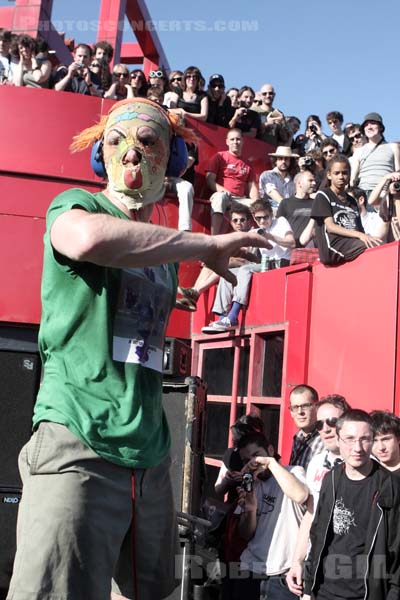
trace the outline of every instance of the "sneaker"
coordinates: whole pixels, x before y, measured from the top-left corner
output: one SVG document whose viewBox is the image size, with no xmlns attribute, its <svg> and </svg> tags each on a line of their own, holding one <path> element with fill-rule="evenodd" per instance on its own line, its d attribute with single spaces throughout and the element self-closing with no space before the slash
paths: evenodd
<svg viewBox="0 0 400 600">
<path fill-rule="evenodd" d="M 209 325 L 202 328 L 202 332 L 208 334 L 213 334 L 222 333 L 227 331 L 234 330 L 238 325 L 238 321 L 231 322 L 228 317 L 223 317 L 218 320 L 209 324 Z"/>
</svg>

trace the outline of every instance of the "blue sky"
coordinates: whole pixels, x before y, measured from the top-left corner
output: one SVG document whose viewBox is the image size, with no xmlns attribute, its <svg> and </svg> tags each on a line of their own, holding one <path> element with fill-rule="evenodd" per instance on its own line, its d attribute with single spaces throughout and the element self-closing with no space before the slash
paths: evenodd
<svg viewBox="0 0 400 600">
<path fill-rule="evenodd" d="M 288 0 L 279 2 L 267 0 L 206 0 L 194 2 L 147 0 L 147 5 L 171 68 L 183 69 L 192 64 L 198 66 L 207 78 L 213 73 L 218 72 L 224 75 L 227 86 L 251 85 L 256 91 L 264 82 L 273 83 L 277 93 L 275 104 L 287 114 L 297 114 L 303 122 L 309 113 L 319 114 L 323 120 L 328 110 L 341 110 L 346 121 L 360 121 L 367 112 L 377 111 L 383 115 L 388 140 L 400 140 L 400 123 L 398 107 L 400 96 L 399 41 L 400 23 L 400 0 L 334 0 Z M 53 0 L 53 20 L 62 22 L 69 35 L 79 41 L 94 42 L 96 35 L 88 21 L 98 19 L 99 0 Z M 0 0 L 0 6 L 11 6 L 7 0 Z M 130 42 L 134 39 L 131 34 L 123 39 Z"/>
</svg>

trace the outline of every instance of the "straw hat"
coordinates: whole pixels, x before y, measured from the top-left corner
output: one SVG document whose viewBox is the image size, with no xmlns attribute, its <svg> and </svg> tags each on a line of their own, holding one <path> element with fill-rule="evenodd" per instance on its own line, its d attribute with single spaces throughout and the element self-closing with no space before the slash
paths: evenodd
<svg viewBox="0 0 400 600">
<path fill-rule="evenodd" d="M 299 158 L 299 154 L 293 153 L 291 147 L 287 146 L 278 146 L 275 152 L 273 153 L 269 153 L 269 156 L 276 157 L 282 157 L 287 158 L 285 157 L 292 158 Z"/>
</svg>

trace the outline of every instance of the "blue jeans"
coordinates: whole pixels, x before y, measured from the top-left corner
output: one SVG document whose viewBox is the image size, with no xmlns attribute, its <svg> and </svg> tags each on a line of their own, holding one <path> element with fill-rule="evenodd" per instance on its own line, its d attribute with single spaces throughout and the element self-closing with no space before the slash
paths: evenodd
<svg viewBox="0 0 400 600">
<path fill-rule="evenodd" d="M 230 600 L 259 600 L 261 592 L 267 600 L 298 600 L 298 596 L 289 591 L 284 574 L 264 578 L 250 573 L 250 577 L 231 581 L 232 586 L 231 591 L 232 595 Z"/>
</svg>

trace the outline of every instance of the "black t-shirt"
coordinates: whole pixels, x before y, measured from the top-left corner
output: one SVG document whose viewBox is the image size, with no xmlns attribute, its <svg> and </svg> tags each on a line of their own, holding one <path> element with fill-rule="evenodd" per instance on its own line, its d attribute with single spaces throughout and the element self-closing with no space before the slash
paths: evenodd
<svg viewBox="0 0 400 600">
<path fill-rule="evenodd" d="M 327 548 L 324 554 L 323 563 L 323 578 L 316 597 L 328 600 L 363 600 L 365 593 L 365 583 L 364 578 L 367 567 L 367 553 L 369 549 L 365 548 L 365 537 L 370 517 L 370 513 L 374 497 L 377 492 L 376 483 L 371 476 L 377 467 L 373 462 L 371 474 L 361 480 L 352 480 L 348 478 L 344 469 L 338 484 L 336 499 L 328 533 Z"/>
<path fill-rule="evenodd" d="M 86 95 L 91 95 L 90 91 L 88 87 L 84 78 L 80 75 L 74 75 L 71 79 L 67 84 L 63 91 L 71 92 Z M 68 68 L 63 66 L 64 67 L 59 68 L 53 76 L 51 82 L 51 87 L 52 87 L 66 76 L 68 72 Z M 92 83 L 99 87 L 101 86 L 101 81 L 98 75 L 90 72 L 90 78 Z"/>
<path fill-rule="evenodd" d="M 363 229 L 357 203 L 350 195 L 346 194 L 345 202 L 341 199 L 329 188 L 318 191 L 312 205 L 311 216 L 316 222 L 316 237 L 319 250 L 320 260 L 325 264 L 338 264 L 347 260 L 352 260 L 362 253 L 366 248 L 365 244 L 358 239 L 330 233 L 327 232 L 325 224 L 325 218 L 332 217 L 334 223 L 346 229 L 363 232 Z"/>
<path fill-rule="evenodd" d="M 209 123 L 227 128 L 229 128 L 229 122 L 233 116 L 235 111 L 231 104 L 231 100 L 229 96 L 226 96 L 221 106 L 218 101 L 216 101 L 209 96 L 208 97 L 209 105 L 208 109 L 208 113 L 207 122 Z"/>
<path fill-rule="evenodd" d="M 247 108 L 246 114 L 239 119 L 236 123 L 234 127 L 244 132 L 248 132 L 254 128 L 257 130 L 257 136 L 260 135 L 261 129 L 261 121 L 260 116 L 257 112 Z"/>
<path fill-rule="evenodd" d="M 313 203 L 313 200 L 309 199 L 303 199 L 295 197 L 290 197 L 288 198 L 284 198 L 279 205 L 276 216 L 277 218 L 282 216 L 286 218 L 292 228 L 296 242 L 296 247 L 302 247 L 299 240 L 300 236 L 307 225 L 311 216 L 311 211 Z"/>
</svg>

